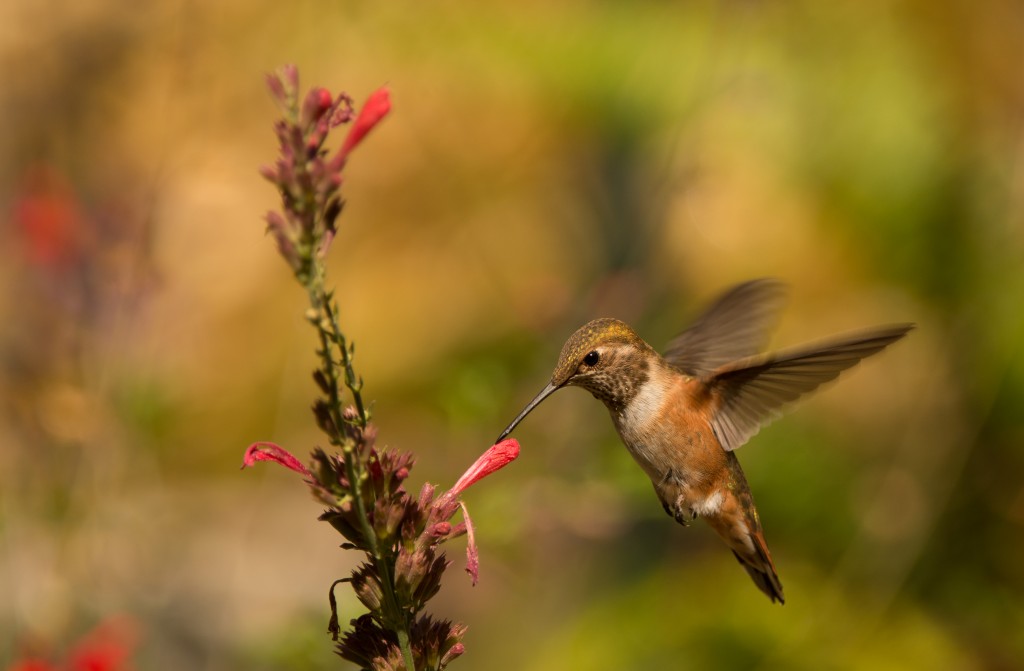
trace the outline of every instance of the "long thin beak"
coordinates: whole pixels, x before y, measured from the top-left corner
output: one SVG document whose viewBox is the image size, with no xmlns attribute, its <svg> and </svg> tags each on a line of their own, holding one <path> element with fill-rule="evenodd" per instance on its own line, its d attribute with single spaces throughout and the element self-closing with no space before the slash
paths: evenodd
<svg viewBox="0 0 1024 671">
<path fill-rule="evenodd" d="M 495 442 L 500 442 L 507 437 L 520 422 L 538 405 L 545 399 L 561 387 L 549 382 L 547 386 L 534 398 L 506 428 L 501 434 Z"/>
</svg>

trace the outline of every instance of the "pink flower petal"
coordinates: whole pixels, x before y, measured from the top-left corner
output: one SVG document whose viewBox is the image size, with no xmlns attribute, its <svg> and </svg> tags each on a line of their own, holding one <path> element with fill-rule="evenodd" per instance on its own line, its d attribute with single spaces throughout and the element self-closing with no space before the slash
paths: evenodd
<svg viewBox="0 0 1024 671">
<path fill-rule="evenodd" d="M 312 474 L 300 461 L 285 449 L 271 442 L 256 442 L 248 447 L 244 456 L 242 468 L 253 466 L 257 461 L 272 461 L 311 478 Z"/>
<path fill-rule="evenodd" d="M 464 503 L 460 501 L 460 505 L 462 509 L 464 522 L 466 526 L 467 540 L 467 558 L 466 571 L 471 577 L 471 583 L 474 587 L 479 579 L 479 555 L 478 548 L 475 542 L 475 538 L 473 526 L 466 507 Z"/>
</svg>

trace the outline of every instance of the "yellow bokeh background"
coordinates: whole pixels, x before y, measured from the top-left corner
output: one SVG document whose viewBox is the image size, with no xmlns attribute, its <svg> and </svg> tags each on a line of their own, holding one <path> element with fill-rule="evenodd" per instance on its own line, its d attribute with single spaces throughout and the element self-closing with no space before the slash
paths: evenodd
<svg viewBox="0 0 1024 671">
<path fill-rule="evenodd" d="M 772 346 L 785 346 L 879 323 L 915 321 L 918 330 L 761 433 L 739 452 L 788 598 L 785 607 L 769 604 L 706 526 L 679 527 L 667 518 L 597 402 L 579 390 L 557 393 L 519 427 L 520 460 L 466 493 L 481 550 L 481 583 L 470 588 L 459 540 L 448 546 L 454 563 L 430 612 L 467 623 L 466 654 L 452 669 L 1013 669 L 1024 665 L 1024 168 L 1024 10 L 1013 0 L 814 2 L 327 3 L 321 2 L 10 2 L 0 8 L 0 212 L 0 667 L 34 650 L 56 656 L 105 620 L 130 622 L 135 666 L 146 669 L 346 669 L 327 637 L 327 587 L 355 566 L 296 477 L 272 466 L 239 473 L 242 451 L 254 440 L 272 440 L 304 455 L 320 440 L 312 420 L 314 335 L 302 318 L 306 300 L 262 230 L 276 195 L 257 168 L 274 160 L 273 107 L 263 76 L 286 62 L 298 65 L 304 85 L 348 91 L 357 102 L 386 83 L 395 108 L 351 158 L 330 270 L 383 443 L 417 453 L 412 482 L 449 486 L 547 380 L 564 338 L 589 318 L 615 315 L 660 349 L 719 290 L 750 277 L 777 276 L 791 284 L 790 302 Z M 358 616 L 359 603 L 339 589 L 342 619 Z"/>
</svg>

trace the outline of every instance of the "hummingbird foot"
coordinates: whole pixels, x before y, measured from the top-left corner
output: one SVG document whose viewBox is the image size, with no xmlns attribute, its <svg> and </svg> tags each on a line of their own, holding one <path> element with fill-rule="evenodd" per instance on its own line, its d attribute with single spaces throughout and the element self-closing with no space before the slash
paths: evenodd
<svg viewBox="0 0 1024 671">
<path fill-rule="evenodd" d="M 670 506 L 667 502 L 662 501 L 663 508 L 668 515 L 673 518 L 676 522 L 685 527 L 689 526 L 689 522 L 693 517 L 688 518 L 684 512 L 674 506 Z"/>
<path fill-rule="evenodd" d="M 691 507 L 687 508 L 682 505 L 682 501 L 680 500 L 671 505 L 663 500 L 662 505 L 666 513 L 682 526 L 688 527 L 690 523 L 698 517 L 698 513 Z"/>
<path fill-rule="evenodd" d="M 669 469 L 661 480 L 660 485 L 655 486 L 656 492 L 665 512 L 684 528 L 699 516 L 699 512 L 694 505 L 688 487 L 682 480 L 678 478 L 673 470 Z"/>
<path fill-rule="evenodd" d="M 677 514 L 673 516 L 676 521 L 684 527 L 688 527 L 691 521 L 695 520 L 698 516 L 696 514 L 691 512 L 688 518 L 685 513 Z"/>
</svg>

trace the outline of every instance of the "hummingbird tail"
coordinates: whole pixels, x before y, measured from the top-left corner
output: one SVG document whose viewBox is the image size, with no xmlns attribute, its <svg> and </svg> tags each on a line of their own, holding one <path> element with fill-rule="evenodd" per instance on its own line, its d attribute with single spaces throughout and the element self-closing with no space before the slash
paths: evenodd
<svg viewBox="0 0 1024 671">
<path fill-rule="evenodd" d="M 741 553 L 733 548 L 733 553 L 759 589 L 769 597 L 773 603 L 777 601 L 781 604 L 785 603 L 783 589 L 761 531 L 758 529 L 748 535 L 754 549 L 754 554 Z"/>
<path fill-rule="evenodd" d="M 752 505 L 740 515 L 718 515 L 704 518 L 727 544 L 737 559 L 760 590 L 774 602 L 785 603 L 783 589 Z M 750 499 L 748 493 L 744 498 Z"/>
<path fill-rule="evenodd" d="M 706 516 L 706 520 L 725 542 L 759 589 L 774 602 L 784 603 L 783 589 L 766 543 L 763 532 L 750 490 L 734 452 L 726 452 L 730 476 L 722 496 L 717 514 Z"/>
</svg>

